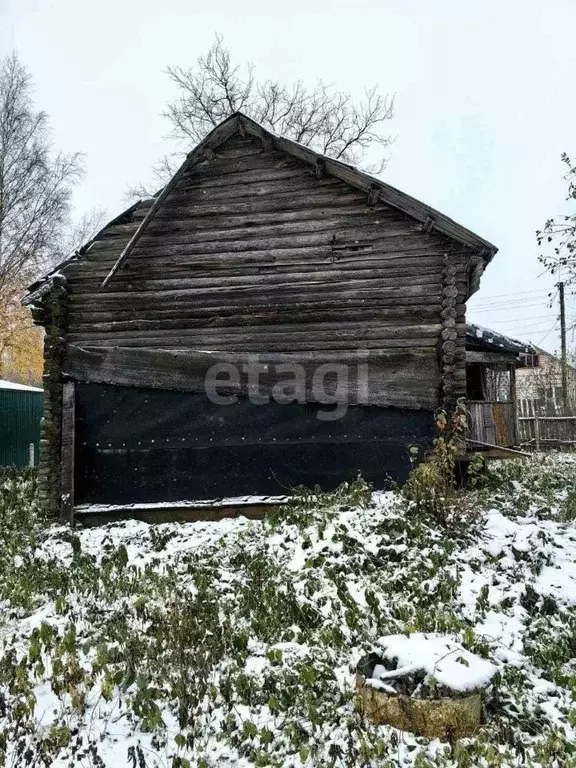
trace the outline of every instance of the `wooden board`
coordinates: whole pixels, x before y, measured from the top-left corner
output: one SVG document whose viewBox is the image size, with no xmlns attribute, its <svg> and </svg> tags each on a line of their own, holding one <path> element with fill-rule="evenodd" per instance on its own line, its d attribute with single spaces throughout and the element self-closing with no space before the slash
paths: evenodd
<svg viewBox="0 0 576 768">
<path fill-rule="evenodd" d="M 75 460 L 75 384 L 71 381 L 66 381 L 63 386 L 62 407 L 62 448 L 61 471 L 61 518 L 63 522 L 72 522 L 74 514 L 74 482 Z"/>
</svg>

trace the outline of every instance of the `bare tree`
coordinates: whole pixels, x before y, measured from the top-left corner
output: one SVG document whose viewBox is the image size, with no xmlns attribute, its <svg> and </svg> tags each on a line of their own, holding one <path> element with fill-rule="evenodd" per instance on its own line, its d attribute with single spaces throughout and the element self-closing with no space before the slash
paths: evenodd
<svg viewBox="0 0 576 768">
<path fill-rule="evenodd" d="M 562 277 L 568 285 L 572 286 L 576 285 L 576 212 L 572 211 L 568 214 L 547 220 L 543 229 L 536 232 L 537 239 L 540 246 L 544 245 L 550 248 L 549 252 L 540 256 L 540 260 L 551 274 L 557 274 L 562 273 Z M 568 186 L 566 200 L 573 203 L 576 199 L 576 163 L 564 152 L 561 159 L 567 169 L 564 176 Z"/>
<path fill-rule="evenodd" d="M 94 208 L 77 218 L 73 218 L 63 230 L 56 246 L 55 256 L 59 261 L 73 254 L 84 245 L 90 241 L 94 236 L 104 225 L 106 221 L 106 211 L 101 208 Z"/>
<path fill-rule="evenodd" d="M 96 211 L 90 212 L 74 223 L 71 216 L 71 191 L 83 174 L 80 154 L 64 154 L 53 149 L 46 113 L 36 110 L 32 97 L 31 77 L 14 53 L 0 60 L 0 373 L 24 381 L 40 379 L 42 370 L 41 333 L 33 324 L 29 311 L 21 306 L 20 300 L 28 284 L 55 263 L 67 256 L 95 231 L 102 219 L 102 214 Z"/>
<path fill-rule="evenodd" d="M 310 90 L 299 80 L 289 86 L 269 80 L 257 80 L 252 65 L 241 66 L 233 64 L 230 52 L 223 44 L 223 37 L 217 36 L 208 53 L 199 57 L 195 66 L 188 68 L 168 67 L 168 75 L 179 90 L 179 97 L 168 106 L 165 114 L 172 127 L 171 136 L 187 148 L 199 143 L 209 131 L 234 112 L 241 111 L 275 133 L 295 140 L 324 154 L 351 164 L 361 164 L 369 147 L 378 147 L 384 151 L 391 143 L 391 139 L 384 131 L 384 124 L 393 117 L 394 98 L 380 93 L 377 86 L 367 89 L 364 100 L 357 103 L 349 92 L 342 92 L 320 81 Z M 172 157 L 163 159 L 155 168 L 155 174 L 159 182 L 164 183 L 175 170 Z M 380 173 L 385 166 L 386 157 L 382 156 L 375 166 L 367 167 L 370 172 Z M 143 196 L 149 191 L 140 187 L 131 190 L 131 194 Z"/>
<path fill-rule="evenodd" d="M 80 179 L 82 171 L 80 154 L 63 154 L 53 150 L 46 113 L 36 110 L 31 96 L 32 88 L 30 76 L 14 53 L 0 61 L 0 295 L 32 278 L 53 259 L 59 255 L 64 231 L 70 220 L 70 199 L 73 185 Z"/>
</svg>

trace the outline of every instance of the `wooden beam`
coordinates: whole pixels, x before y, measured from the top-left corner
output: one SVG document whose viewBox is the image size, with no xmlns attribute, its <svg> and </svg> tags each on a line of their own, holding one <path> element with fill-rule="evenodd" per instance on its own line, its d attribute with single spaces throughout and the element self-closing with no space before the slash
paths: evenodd
<svg viewBox="0 0 576 768">
<path fill-rule="evenodd" d="M 373 184 L 370 188 L 368 194 L 368 205 L 371 207 L 375 206 L 378 202 L 380 197 L 380 190 L 381 192 L 379 185 Z"/>
<path fill-rule="evenodd" d="M 466 443 L 467 442 L 471 444 L 504 452 L 504 453 L 516 455 L 529 458 L 533 455 L 522 451 L 494 444 L 471 439 L 467 439 Z"/>
<path fill-rule="evenodd" d="M 136 231 L 123 250 L 110 271 L 103 281 L 100 288 L 105 289 L 113 277 L 125 261 L 133 249 L 151 220 L 162 203 L 178 182 L 188 166 L 189 160 L 187 157 L 184 162 L 173 177 L 163 189 L 147 212 L 141 223 Z"/>
<path fill-rule="evenodd" d="M 75 382 L 68 381 L 63 384 L 62 409 L 62 440 L 61 463 L 61 521 L 73 524 L 74 510 L 74 481 L 75 459 Z"/>
<path fill-rule="evenodd" d="M 243 117 L 242 121 L 236 114 L 225 121 L 212 132 L 193 150 L 188 155 L 180 167 L 155 199 L 152 205 L 147 212 L 138 228 L 125 247 L 110 271 L 102 283 L 100 288 L 105 288 L 115 274 L 126 260 L 160 206 L 168 195 L 175 187 L 187 169 L 204 159 L 206 151 L 212 151 L 236 131 L 241 131 L 247 129 Z"/>
<path fill-rule="evenodd" d="M 518 444 L 519 431 L 518 424 L 517 397 L 516 374 L 516 366 L 514 362 L 509 365 L 510 387 L 510 400 L 513 405 L 513 428 L 514 432 L 513 437 L 513 443 L 514 445 Z"/>
<path fill-rule="evenodd" d="M 517 359 L 515 353 L 503 352 L 494 352 L 470 350 L 466 350 L 466 363 L 501 364 L 511 363 Z"/>
<path fill-rule="evenodd" d="M 318 156 L 314 164 L 314 170 L 316 178 L 319 180 L 324 178 L 326 174 L 326 165 L 324 159 Z"/>
<path fill-rule="evenodd" d="M 432 216 L 428 216 L 425 220 L 422 225 L 422 228 L 423 232 L 428 233 L 432 232 L 435 222 L 434 218 Z"/>
</svg>

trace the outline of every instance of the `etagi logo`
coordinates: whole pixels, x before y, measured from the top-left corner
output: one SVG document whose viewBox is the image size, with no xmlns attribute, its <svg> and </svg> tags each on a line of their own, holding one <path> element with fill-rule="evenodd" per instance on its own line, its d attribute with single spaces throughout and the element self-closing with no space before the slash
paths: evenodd
<svg viewBox="0 0 576 768">
<path fill-rule="evenodd" d="M 297 403 L 302 404 L 311 402 L 333 407 L 329 409 L 317 409 L 316 418 L 325 421 L 336 421 L 346 414 L 349 403 L 368 404 L 368 352 L 360 349 L 356 354 L 356 359 L 353 363 L 329 362 L 307 367 L 295 362 L 285 362 L 273 364 L 261 362 L 259 355 L 254 355 L 246 362 L 239 365 L 224 362 L 216 363 L 209 368 L 205 377 L 205 392 L 210 401 L 219 405 L 229 405 L 238 402 L 238 392 L 246 393 L 250 402 L 259 405 L 267 404 L 271 401 L 281 404 Z"/>
</svg>

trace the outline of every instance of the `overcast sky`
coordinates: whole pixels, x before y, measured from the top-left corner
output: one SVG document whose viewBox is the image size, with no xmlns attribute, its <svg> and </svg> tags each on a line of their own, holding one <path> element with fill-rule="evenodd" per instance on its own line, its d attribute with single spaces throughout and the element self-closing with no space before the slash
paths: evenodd
<svg viewBox="0 0 576 768">
<path fill-rule="evenodd" d="M 151 180 L 150 167 L 168 148 L 163 106 L 175 93 L 164 71 L 168 65 L 191 65 L 220 31 L 238 62 L 253 61 L 257 75 L 285 81 L 322 79 L 361 97 L 366 86 L 377 82 L 382 90 L 396 94 L 396 115 L 389 128 L 396 138 L 383 179 L 429 204 L 496 244 L 500 249 L 469 306 L 469 319 L 552 350 L 558 347 L 557 308 L 547 307 L 547 292 L 556 280 L 542 273 L 534 231 L 549 217 L 565 209 L 566 187 L 559 158 L 563 150 L 576 155 L 575 45 L 576 7 L 574 0 L 485 0 L 480 4 L 457 0 L 308 0 L 289 3 L 173 0 L 0 0 L 0 53 L 16 49 L 35 80 L 37 104 L 50 114 L 55 137 L 61 149 L 83 151 L 88 173 L 74 200 L 79 213 L 98 205 L 112 217 L 125 207 L 127 186 Z M 576 300 L 568 299 L 568 318 L 576 317 Z"/>
</svg>

